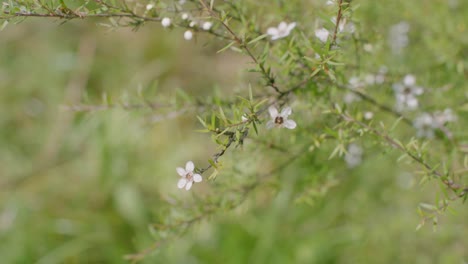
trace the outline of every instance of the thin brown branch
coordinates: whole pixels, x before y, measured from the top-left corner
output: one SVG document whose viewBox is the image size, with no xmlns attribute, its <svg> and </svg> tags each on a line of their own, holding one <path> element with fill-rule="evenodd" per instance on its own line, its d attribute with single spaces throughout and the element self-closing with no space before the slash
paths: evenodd
<svg viewBox="0 0 468 264">
<path fill-rule="evenodd" d="M 329 47 L 330 51 L 332 49 L 334 45 L 336 45 L 337 34 L 338 32 L 339 26 L 342 16 L 342 8 L 343 0 L 339 0 L 338 3 L 338 10 L 336 18 L 336 22 L 332 38 L 332 40 Z"/>
</svg>

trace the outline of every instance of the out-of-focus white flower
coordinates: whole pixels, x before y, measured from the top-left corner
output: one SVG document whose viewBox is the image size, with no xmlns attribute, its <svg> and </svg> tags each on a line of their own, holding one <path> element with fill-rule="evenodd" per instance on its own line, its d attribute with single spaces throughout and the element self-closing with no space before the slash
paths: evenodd
<svg viewBox="0 0 468 264">
<path fill-rule="evenodd" d="M 146 6 L 146 10 L 148 10 L 148 11 L 152 9 L 153 9 L 154 5 L 152 4 L 147 4 Z"/>
<path fill-rule="evenodd" d="M 193 27 L 192 28 L 196 26 L 198 24 L 194 21 L 191 21 L 189 25 L 189 27 Z"/>
<path fill-rule="evenodd" d="M 433 118 L 430 114 L 426 113 L 424 113 L 420 115 L 414 120 L 413 125 L 417 130 L 417 137 L 424 138 L 422 137 L 429 138 L 433 138 L 434 136 L 434 127 L 435 123 Z"/>
<path fill-rule="evenodd" d="M 207 31 L 211 29 L 212 25 L 212 23 L 207 21 L 208 22 L 204 22 L 202 26 L 203 30 L 206 30 Z"/>
<path fill-rule="evenodd" d="M 295 121 L 288 119 L 288 116 L 292 114 L 292 110 L 290 107 L 286 107 L 279 113 L 277 109 L 273 105 L 268 108 L 271 118 L 272 119 L 268 121 L 266 125 L 267 129 L 270 129 L 274 127 L 280 127 L 278 128 L 284 127 L 290 129 L 294 129 L 297 125 Z"/>
<path fill-rule="evenodd" d="M 195 167 L 193 162 L 189 160 L 186 164 L 185 169 L 180 167 L 175 168 L 177 172 L 181 177 L 182 178 L 178 181 L 177 185 L 180 189 L 185 187 L 186 190 L 190 190 L 194 182 L 201 182 L 203 177 L 199 174 L 194 173 L 194 171 Z"/>
<path fill-rule="evenodd" d="M 171 24 L 171 19 L 167 17 L 164 17 L 161 21 L 162 26 L 166 28 L 170 26 Z"/>
<path fill-rule="evenodd" d="M 438 126 L 443 126 L 448 123 L 450 122 L 454 122 L 457 120 L 457 116 L 454 114 L 453 113 L 451 109 L 448 108 L 443 111 L 444 112 L 438 111 L 436 111 L 433 115 L 435 121 Z"/>
<path fill-rule="evenodd" d="M 447 129 L 443 127 L 448 123 L 457 121 L 457 116 L 453 114 L 451 109 L 448 108 L 443 111 L 437 111 L 432 114 L 424 113 L 420 115 L 414 120 L 413 125 L 417 130 L 417 136 L 431 139 L 435 135 L 434 131 L 437 129 Z"/>
<path fill-rule="evenodd" d="M 349 144 L 347 151 L 344 158 L 349 168 L 351 168 L 355 167 L 360 164 L 361 164 L 362 160 L 362 156 L 363 152 L 362 148 L 358 145 L 354 143 L 350 143 L 352 144 Z"/>
<path fill-rule="evenodd" d="M 415 110 L 419 105 L 417 97 L 423 93 L 423 88 L 415 85 L 417 81 L 413 75 L 406 75 L 403 80 L 403 83 L 396 83 L 392 86 L 395 93 L 396 101 L 396 108 L 398 111 L 407 110 Z"/>
<path fill-rule="evenodd" d="M 241 116 L 241 121 L 244 122 L 248 121 L 249 120 L 246 114 L 245 114 Z"/>
<path fill-rule="evenodd" d="M 191 40 L 193 37 L 193 35 L 192 31 L 188 30 L 184 32 L 184 39 L 187 40 Z"/>
<path fill-rule="evenodd" d="M 364 117 L 366 120 L 370 120 L 372 119 L 374 115 L 373 112 L 368 111 L 364 113 Z"/>
<path fill-rule="evenodd" d="M 409 41 L 408 34 L 410 27 L 408 23 L 404 21 L 394 25 L 390 28 L 388 39 L 388 42 L 391 49 L 394 54 L 401 54 L 402 50 L 408 45 Z"/>
<path fill-rule="evenodd" d="M 335 3 L 335 1 L 333 0 L 327 0 L 326 3 L 326 5 L 330 6 L 328 5 L 334 5 Z"/>
<path fill-rule="evenodd" d="M 352 92 L 349 92 L 345 93 L 343 100 L 346 104 L 350 104 L 354 102 L 360 101 L 362 99 L 359 96 Z"/>
<path fill-rule="evenodd" d="M 323 28 L 320 28 L 315 30 L 315 36 L 322 42 L 326 42 L 330 33 L 329 32 L 327 29 Z"/>
<path fill-rule="evenodd" d="M 182 13 L 181 16 L 182 20 L 187 20 L 189 18 L 189 14 L 187 13 Z"/>
<path fill-rule="evenodd" d="M 294 22 L 289 24 L 283 21 L 277 26 L 279 27 L 271 27 L 267 29 L 267 34 L 271 36 L 271 40 L 274 40 L 286 37 L 289 35 L 293 28 L 294 29 L 296 25 L 296 23 Z"/>
<path fill-rule="evenodd" d="M 360 79 L 359 77 L 354 76 L 350 78 L 349 78 L 348 82 L 349 86 L 347 86 L 351 89 L 357 89 L 364 86 L 364 84 Z"/>
<path fill-rule="evenodd" d="M 186 2 L 186 0 L 179 0 L 179 4 L 182 5 L 184 5 Z"/>
</svg>

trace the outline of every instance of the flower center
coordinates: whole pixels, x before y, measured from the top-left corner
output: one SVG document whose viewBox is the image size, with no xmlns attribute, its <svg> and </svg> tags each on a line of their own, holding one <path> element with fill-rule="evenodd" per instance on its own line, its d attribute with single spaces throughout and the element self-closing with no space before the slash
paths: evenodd
<svg viewBox="0 0 468 264">
<path fill-rule="evenodd" d="M 283 117 L 279 116 L 277 116 L 274 121 L 276 125 L 277 124 L 280 125 L 281 123 L 282 125 L 284 121 Z"/>
<path fill-rule="evenodd" d="M 193 173 L 191 172 L 190 172 L 185 175 L 185 176 L 188 181 L 192 181 L 193 177 Z"/>
<path fill-rule="evenodd" d="M 408 95 L 412 93 L 412 91 L 410 87 L 405 87 L 405 89 L 403 91 L 404 94 Z"/>
</svg>

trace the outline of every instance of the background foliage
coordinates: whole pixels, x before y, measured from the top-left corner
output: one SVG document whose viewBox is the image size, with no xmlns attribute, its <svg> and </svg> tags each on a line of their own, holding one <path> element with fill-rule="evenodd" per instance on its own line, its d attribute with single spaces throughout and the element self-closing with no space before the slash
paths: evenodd
<svg viewBox="0 0 468 264">
<path fill-rule="evenodd" d="M 337 51 L 328 51 L 314 36 L 315 27 L 323 26 L 332 30 L 337 7 L 321 1 L 243 1 L 235 4 L 249 20 L 232 23 L 234 30 L 253 39 L 281 21 L 298 22 L 289 37 L 270 43 L 265 37 L 252 45 L 252 52 L 260 57 L 268 46 L 265 65 L 272 68 L 277 84 L 287 91 L 319 67 L 323 69 L 305 87 L 288 96 L 285 101 L 294 108 L 291 118 L 299 124 L 296 130 L 276 129 L 266 131 L 264 123 L 258 123 L 258 136 L 251 129 L 242 146 L 232 147 L 220 159 L 222 168 L 214 181 L 207 180 L 212 170 L 189 192 L 177 189 L 175 168 L 192 159 L 199 168 L 206 167 L 211 156 L 220 150 L 209 134 L 194 132 L 203 128 L 196 116 L 209 121 L 216 112 L 216 125 L 222 125 L 219 108 L 231 119 L 240 121 L 246 103 L 238 97 L 249 98 L 249 86 L 255 101 L 275 97 L 275 91 L 267 86 L 249 57 L 231 49 L 216 53 L 230 43 L 206 32 L 198 32 L 192 41 L 184 41 L 182 28 L 163 29 L 158 21 L 123 25 L 123 21 L 103 18 L 85 18 L 68 21 L 56 18 L 10 18 L 4 4 L 17 5 L 18 12 L 42 10 L 37 1 L 3 1 L 5 28 L 0 33 L 0 235 L 1 263 L 121 263 L 140 259 L 144 263 L 467 263 L 467 210 L 461 199 L 451 202 L 447 210 L 436 209 L 448 191 L 442 182 L 429 176 L 426 170 L 389 144 L 381 137 L 352 122 L 344 122 L 332 104 L 337 103 L 355 118 L 373 128 L 385 131 L 441 171 L 456 171 L 455 180 L 466 187 L 466 156 L 468 151 L 467 34 L 468 4 L 463 1 L 353 1 L 345 16 L 356 26 L 356 32 L 339 38 Z M 381 65 L 389 69 L 384 84 L 366 86 L 363 93 L 392 108 L 395 101 L 392 86 L 407 74 L 414 74 L 419 85 L 425 87 L 418 110 L 404 115 L 411 121 L 420 113 L 451 108 L 459 118 L 449 127 L 454 140 L 439 131 L 434 139 L 415 139 L 416 129 L 364 100 L 346 106 L 343 101 L 346 91 L 335 83 L 346 85 L 351 77 L 365 78 L 368 74 L 377 74 Z M 391 52 L 391 27 L 403 21 L 409 24 L 408 45 L 399 53 Z M 337 149 L 345 149 L 351 141 L 363 147 L 363 163 L 350 169 L 341 155 L 330 156 Z M 72 1 L 59 10 L 70 16 L 80 5 Z M 439 224 L 414 230 L 425 219 Z M 373 122 L 366 122 L 362 117 L 367 110 L 374 113 Z M 99 7 L 99 2 L 86 2 L 89 10 Z M 261 113 L 260 120 L 267 121 L 267 113 Z M 162 13 L 175 19 L 180 14 Z M 370 44 L 373 49 L 365 51 L 364 44 Z M 140 2 L 142 10 L 150 2 Z M 48 6 L 57 6 L 61 3 L 53 1 Z M 337 65 L 326 64 L 328 58 Z"/>
</svg>

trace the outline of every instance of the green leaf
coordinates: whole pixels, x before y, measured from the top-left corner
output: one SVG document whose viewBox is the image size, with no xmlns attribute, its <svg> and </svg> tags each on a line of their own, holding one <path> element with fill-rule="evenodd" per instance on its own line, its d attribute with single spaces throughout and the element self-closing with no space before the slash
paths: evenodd
<svg viewBox="0 0 468 264">
<path fill-rule="evenodd" d="M 260 36 L 259 36 L 256 38 L 247 43 L 247 45 L 249 45 L 254 43 L 262 39 L 263 39 L 268 36 L 268 34 L 264 34 Z"/>
<path fill-rule="evenodd" d="M 197 115 L 197 117 L 201 124 L 205 127 L 207 127 L 206 123 L 201 117 Z"/>
<path fill-rule="evenodd" d="M 253 122 L 252 123 L 253 127 L 256 134 L 257 135 L 258 135 L 258 131 L 257 126 L 255 121 Z"/>
<path fill-rule="evenodd" d="M 219 53 L 220 53 L 225 51 L 238 42 L 234 41 L 233 41 L 231 42 L 227 45 L 221 49 L 216 52 Z"/>
</svg>

